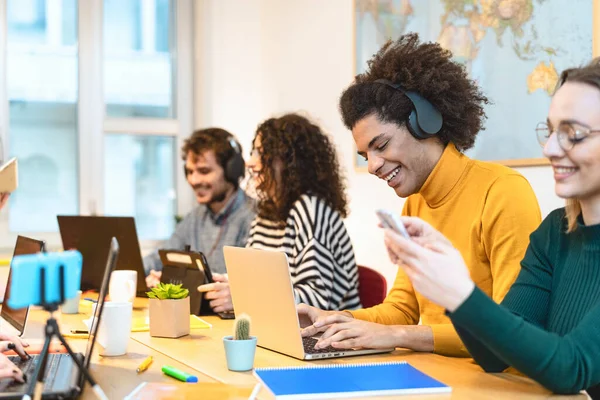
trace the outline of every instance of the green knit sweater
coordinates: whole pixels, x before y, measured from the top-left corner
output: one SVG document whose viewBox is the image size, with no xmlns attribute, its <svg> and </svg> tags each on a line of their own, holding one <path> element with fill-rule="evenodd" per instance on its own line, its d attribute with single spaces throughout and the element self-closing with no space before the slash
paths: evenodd
<svg viewBox="0 0 600 400">
<path fill-rule="evenodd" d="M 464 343 L 476 361 L 486 372 L 499 372 L 512 366 L 556 393 L 576 393 L 585 388 L 593 396 L 599 396 L 600 372 L 600 225 L 584 226 L 580 216 L 579 225 L 575 231 L 567 234 L 564 208 L 553 211 L 530 237 L 530 244 L 522 263 L 522 270 L 500 306 L 476 288 L 457 310 L 449 315 Z"/>
</svg>

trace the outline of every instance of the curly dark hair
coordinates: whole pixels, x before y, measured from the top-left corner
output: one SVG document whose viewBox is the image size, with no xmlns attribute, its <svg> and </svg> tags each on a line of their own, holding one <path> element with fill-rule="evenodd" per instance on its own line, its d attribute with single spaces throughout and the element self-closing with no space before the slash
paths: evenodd
<svg viewBox="0 0 600 400">
<path fill-rule="evenodd" d="M 217 161 L 225 171 L 227 162 L 234 157 L 236 152 L 230 143 L 230 139 L 234 139 L 239 149 L 239 157 L 242 157 L 243 149 L 233 134 L 222 128 L 211 127 L 194 131 L 190 137 L 184 140 L 184 143 L 181 149 L 181 157 L 184 162 L 189 152 L 199 155 L 206 151 L 212 150 L 215 154 Z M 231 182 L 237 190 L 239 186 L 239 181 L 232 180 Z"/>
<path fill-rule="evenodd" d="M 418 34 L 412 33 L 401 36 L 396 42 L 389 41 L 369 60 L 367 72 L 355 76 L 355 82 L 342 93 L 339 105 L 343 121 L 347 128 L 352 129 L 361 119 L 375 114 L 381 122 L 395 123 L 399 126 L 405 126 L 412 108 L 410 100 L 401 92 L 373 81 L 380 79 L 386 79 L 394 83 L 400 84 L 407 90 L 418 92 L 439 110 L 443 118 L 443 125 L 436 137 L 444 144 L 451 142 L 462 152 L 474 146 L 476 136 L 483 127 L 483 123 L 486 118 L 484 107 L 488 100 L 482 93 L 474 81 L 469 78 L 463 66 L 451 60 L 451 52 L 442 48 L 437 42 L 420 43 Z"/>
<path fill-rule="evenodd" d="M 335 149 L 329 138 L 322 132 L 320 128 L 301 115 L 295 114 L 287 114 L 279 118 L 271 118 L 258 125 L 255 137 L 260 135 L 261 145 L 259 155 L 262 166 L 260 173 L 262 178 L 257 188 L 259 196 L 258 213 L 261 217 L 280 222 L 285 222 L 294 203 L 304 194 L 314 195 L 322 199 L 333 209 L 339 212 L 343 218 L 348 215 L 344 180 L 341 173 Z M 281 176 L 281 186 L 277 187 L 275 179 L 276 174 L 274 166 L 276 160 L 280 160 L 282 165 Z M 267 194 L 271 188 L 276 188 L 277 199 L 270 198 Z"/>
</svg>

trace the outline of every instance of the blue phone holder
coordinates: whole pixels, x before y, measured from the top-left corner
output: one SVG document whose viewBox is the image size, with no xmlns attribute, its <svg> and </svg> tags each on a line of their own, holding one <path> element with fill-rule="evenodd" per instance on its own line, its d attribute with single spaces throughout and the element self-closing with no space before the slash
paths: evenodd
<svg viewBox="0 0 600 400">
<path fill-rule="evenodd" d="M 34 305 L 56 308 L 67 299 L 75 297 L 80 287 L 82 264 L 82 257 L 81 252 L 74 250 L 64 252 L 50 253 L 43 253 L 15 256 L 11 265 L 11 289 L 8 301 L 9 306 L 16 309 Z"/>
<path fill-rule="evenodd" d="M 40 360 L 36 365 L 27 389 L 23 399 L 41 399 L 44 386 L 44 381 L 50 344 L 53 337 L 57 337 L 63 345 L 81 373 L 90 384 L 97 397 L 103 400 L 109 400 L 83 364 L 83 360 L 75 354 L 61 333 L 58 323 L 53 314 L 66 299 L 75 297 L 80 287 L 82 264 L 82 256 L 80 252 L 74 250 L 55 253 L 44 253 L 29 255 L 15 256 L 11 264 L 11 289 L 8 301 L 8 305 L 13 308 L 20 308 L 30 305 L 40 305 L 50 313 L 44 330 L 45 334 L 45 340 L 40 356 Z"/>
</svg>

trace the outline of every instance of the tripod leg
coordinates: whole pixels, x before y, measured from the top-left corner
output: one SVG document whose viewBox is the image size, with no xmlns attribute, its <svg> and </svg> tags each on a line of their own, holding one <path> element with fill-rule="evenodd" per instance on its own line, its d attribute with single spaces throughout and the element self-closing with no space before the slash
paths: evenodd
<svg viewBox="0 0 600 400">
<path fill-rule="evenodd" d="M 44 344 L 42 350 L 40 354 L 40 358 L 29 383 L 29 386 L 27 391 L 22 400 L 31 400 L 32 396 L 34 400 L 41 400 L 44 385 L 43 381 L 45 373 L 48 354 L 48 352 L 52 337 L 52 334 L 49 330 L 47 325 L 46 328 L 46 335 Z"/>
<path fill-rule="evenodd" d="M 84 375 L 85 379 L 89 382 L 97 398 L 104 400 L 108 400 L 105 394 L 101 388 L 93 378 L 78 356 L 74 353 L 69 345 L 58 329 L 58 325 L 55 334 L 66 349 L 70 355 L 73 361 L 77 366 L 80 372 Z"/>
</svg>

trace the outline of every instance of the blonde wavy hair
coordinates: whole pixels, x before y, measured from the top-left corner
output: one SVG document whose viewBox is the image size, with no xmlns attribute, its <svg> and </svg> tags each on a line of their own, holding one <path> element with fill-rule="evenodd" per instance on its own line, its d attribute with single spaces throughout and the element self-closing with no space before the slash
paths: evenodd
<svg viewBox="0 0 600 400">
<path fill-rule="evenodd" d="M 597 57 L 588 64 L 582 67 L 568 69 L 562 72 L 554 92 L 556 92 L 565 82 L 578 82 L 587 84 L 595 87 L 600 91 L 600 57 Z M 581 205 L 578 199 L 573 198 L 571 199 L 567 199 L 565 208 L 567 221 L 567 232 L 573 232 L 577 227 L 577 219 L 581 212 Z"/>
</svg>

